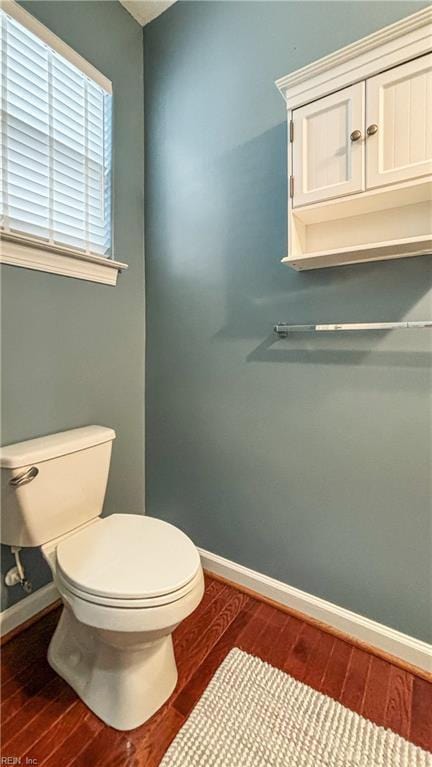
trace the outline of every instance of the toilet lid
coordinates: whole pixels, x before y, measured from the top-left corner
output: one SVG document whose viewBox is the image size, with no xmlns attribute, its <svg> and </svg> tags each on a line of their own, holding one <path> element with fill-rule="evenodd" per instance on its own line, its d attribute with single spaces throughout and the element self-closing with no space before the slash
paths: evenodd
<svg viewBox="0 0 432 767">
<path fill-rule="evenodd" d="M 62 575 L 77 588 L 89 594 L 122 599 L 141 599 L 169 594 L 183 587 L 192 580 L 200 566 L 199 554 L 191 540 L 181 531 L 167 522 L 146 516 L 123 514 L 114 514 L 83 529 L 60 543 L 57 548 L 57 565 Z"/>
</svg>

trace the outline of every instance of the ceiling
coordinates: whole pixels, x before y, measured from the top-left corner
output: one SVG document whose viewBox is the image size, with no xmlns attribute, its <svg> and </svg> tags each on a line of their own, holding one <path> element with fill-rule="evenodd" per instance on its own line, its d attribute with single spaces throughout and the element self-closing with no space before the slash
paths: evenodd
<svg viewBox="0 0 432 767">
<path fill-rule="evenodd" d="M 120 0 L 121 3 L 138 22 L 143 26 L 145 25 L 158 16 L 174 3 L 176 0 Z"/>
</svg>

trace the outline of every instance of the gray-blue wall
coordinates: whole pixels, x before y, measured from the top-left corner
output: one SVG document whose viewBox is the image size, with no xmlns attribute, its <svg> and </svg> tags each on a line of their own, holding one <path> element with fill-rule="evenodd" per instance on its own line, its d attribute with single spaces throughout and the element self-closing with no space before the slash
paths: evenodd
<svg viewBox="0 0 432 767">
<path fill-rule="evenodd" d="M 179 2 L 145 28 L 147 359 L 147 511 L 182 526 L 200 546 L 418 637 L 432 639 L 431 592 L 430 420 L 431 414 L 430 337 L 427 331 L 403 331 L 386 334 L 311 336 L 275 342 L 270 329 L 275 321 L 309 322 L 420 319 L 431 316 L 431 260 L 427 257 L 297 274 L 279 262 L 287 250 L 285 108 L 273 80 L 427 5 L 419 2 Z"/>
<path fill-rule="evenodd" d="M 2 443 L 6 444 L 57 431 L 94 423 L 112 426 L 117 432 L 105 511 L 144 512 L 144 348 L 143 141 L 143 72 L 142 29 L 118 2 L 31 2 L 22 3 L 27 9 L 112 80 L 114 97 L 114 241 L 116 259 L 129 263 L 129 270 L 121 275 L 116 288 L 5 266 L 1 267 L 2 327 Z M 50 580 L 48 568 L 37 550 L 25 550 L 22 559 L 36 588 Z M 20 588 L 6 589 L 2 583 L 2 606 L 6 607 L 24 596 Z M 9 551 L 3 546 L 2 573 L 13 564 Z"/>
</svg>

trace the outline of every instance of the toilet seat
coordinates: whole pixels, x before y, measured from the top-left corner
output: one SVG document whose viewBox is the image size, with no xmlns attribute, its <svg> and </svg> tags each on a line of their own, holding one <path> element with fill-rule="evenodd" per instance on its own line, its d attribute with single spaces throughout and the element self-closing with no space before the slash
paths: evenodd
<svg viewBox="0 0 432 767">
<path fill-rule="evenodd" d="M 164 604 L 146 604 L 139 606 L 140 600 L 133 600 L 124 606 L 119 599 L 120 604 L 101 604 L 101 598 L 98 602 L 89 600 L 86 594 L 84 599 L 65 588 L 56 580 L 63 602 L 70 610 L 79 622 L 90 627 L 110 631 L 119 632 L 126 635 L 138 632 L 149 632 L 152 638 L 159 636 L 161 631 L 173 630 L 181 621 L 195 609 L 201 600 L 204 592 L 204 577 L 201 567 L 195 579 L 193 588 L 183 597 Z"/>
<path fill-rule="evenodd" d="M 58 571 L 56 575 L 56 584 L 59 591 L 64 597 L 73 597 L 92 604 L 106 607 L 117 608 L 125 608 L 129 610 L 138 610 L 169 605 L 186 597 L 198 587 L 202 579 L 202 571 L 200 566 L 196 574 L 192 580 L 185 586 L 169 594 L 151 597 L 129 599 L 113 598 L 97 595 L 78 589 L 72 584 Z"/>
<path fill-rule="evenodd" d="M 57 569 L 57 578 L 60 588 L 88 602 L 114 607 L 150 607 L 169 603 L 182 598 L 194 588 L 196 579 L 200 577 L 201 567 L 198 551 L 190 539 L 181 531 L 172 525 L 159 519 L 139 515 L 115 514 L 89 525 L 61 541 L 56 549 Z"/>
</svg>

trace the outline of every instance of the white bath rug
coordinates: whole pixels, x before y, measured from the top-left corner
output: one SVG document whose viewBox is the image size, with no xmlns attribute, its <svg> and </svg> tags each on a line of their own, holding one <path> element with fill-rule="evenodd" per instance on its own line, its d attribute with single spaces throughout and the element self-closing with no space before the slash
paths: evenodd
<svg viewBox="0 0 432 767">
<path fill-rule="evenodd" d="M 160 767 L 432 767 L 432 755 L 417 747 L 387 729 L 379 727 L 343 706 L 257 658 L 237 649 L 233 649 L 218 670 L 187 721 L 177 735 L 162 761 Z"/>
</svg>

